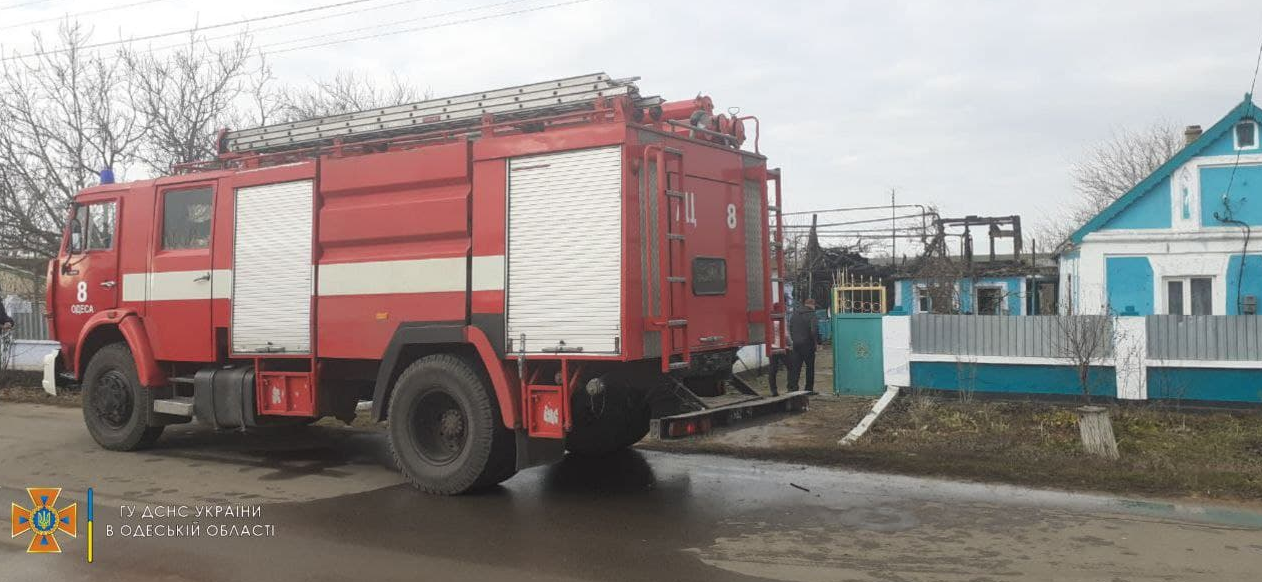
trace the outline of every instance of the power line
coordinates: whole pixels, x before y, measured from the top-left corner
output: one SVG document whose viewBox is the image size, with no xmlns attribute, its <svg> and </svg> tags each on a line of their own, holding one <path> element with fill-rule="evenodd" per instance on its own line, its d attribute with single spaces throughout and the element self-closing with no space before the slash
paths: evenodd
<svg viewBox="0 0 1262 582">
<path fill-rule="evenodd" d="M 237 37 L 243 32 L 254 34 L 264 31 L 294 26 L 327 19 L 360 14 L 366 12 L 383 9 L 430 0 L 401 0 L 395 2 L 348 11 L 302 19 L 258 28 L 248 28 L 244 31 L 200 39 L 204 42 L 208 42 Z M 179 43 L 150 48 L 143 52 L 151 54 L 155 52 L 175 48 L 186 47 L 187 43 Z"/>
<path fill-rule="evenodd" d="M 387 24 L 380 24 L 310 36 L 265 44 L 258 47 L 262 51 L 270 47 L 279 46 L 309 41 L 320 38 L 326 38 L 330 36 L 348 34 L 394 26 L 412 22 L 423 21 L 450 15 L 460 14 L 521 3 L 528 0 L 507 0 L 498 3 L 485 5 L 433 14 L 408 19 L 400 20 Z M 346 39 L 342 41 L 329 41 L 330 44 L 336 42 L 348 42 L 355 39 Z M 283 52 L 288 49 L 271 51 L 271 53 Z"/>
<path fill-rule="evenodd" d="M 867 224 L 881 222 L 887 222 L 891 220 L 891 217 L 878 218 L 840 222 L 828 223 L 813 225 L 785 225 L 785 228 L 810 228 L 813 226 L 822 228 L 827 227 L 852 225 L 857 224 Z M 892 218 L 895 220 L 922 218 L 928 216 L 924 214 L 908 214 Z"/>
<path fill-rule="evenodd" d="M 134 2 L 127 4 L 70 14 L 50 18 L 0 26 L 0 30 L 4 30 L 32 25 L 58 21 L 74 16 L 84 16 L 113 11 L 159 2 L 168 1 L 166 0 L 141 0 L 143 1 Z"/>
<path fill-rule="evenodd" d="M 22 2 L 16 3 L 3 6 L 0 6 L 0 10 L 7 10 L 12 9 L 21 8 L 34 5 L 47 3 L 52 0 L 30 0 L 32 1 Z"/>
<path fill-rule="evenodd" d="M 150 35 L 122 40 L 105 42 L 75 47 L 75 50 L 83 50 L 108 46 L 112 46 L 200 31 L 209 30 L 268 20 L 340 7 L 365 3 L 372 0 L 348 0 L 342 2 L 272 14 L 268 15 L 212 25 Z M 65 53 L 73 49 L 63 48 L 24 55 L 16 55 L 0 58 L 0 61 L 5 61 Z M 164 0 L 145 0 L 146 3 Z"/>
<path fill-rule="evenodd" d="M 791 216 L 813 214 L 820 214 L 872 210 L 887 210 L 893 208 L 918 208 L 925 210 L 926 206 L 917 204 L 890 205 L 871 206 L 847 207 L 831 209 L 800 211 L 781 214 L 784 216 Z"/>
<path fill-rule="evenodd" d="M 317 43 L 268 52 L 264 54 L 277 54 L 361 40 L 365 40 L 406 33 L 433 29 L 523 14 L 548 9 L 589 2 L 593 0 L 571 0 L 565 2 L 561 2 L 501 13 L 481 16 L 432 25 L 411 28 L 345 39 Z"/>
</svg>

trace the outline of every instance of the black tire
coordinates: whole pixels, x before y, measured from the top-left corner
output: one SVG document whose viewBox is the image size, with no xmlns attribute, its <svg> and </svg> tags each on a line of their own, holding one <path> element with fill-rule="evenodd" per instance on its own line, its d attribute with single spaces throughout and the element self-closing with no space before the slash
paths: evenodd
<svg viewBox="0 0 1262 582">
<path fill-rule="evenodd" d="M 512 433 L 504 426 L 489 378 L 467 360 L 453 355 L 439 354 L 424 357 L 411 364 L 398 378 L 389 403 L 389 443 L 395 463 L 413 486 L 432 494 L 454 495 L 488 487 L 502 482 L 515 474 L 515 441 Z"/>
<path fill-rule="evenodd" d="M 139 450 L 151 446 L 163 432 L 164 426 L 151 426 L 153 391 L 141 386 L 131 351 L 125 343 L 115 343 L 103 347 L 93 355 L 84 374 L 81 398 L 85 423 L 93 439 L 104 449 L 119 451 Z"/>
<path fill-rule="evenodd" d="M 597 398 L 596 403 L 588 402 L 586 395 L 578 394 L 572 407 L 573 427 L 566 440 L 567 451 L 580 456 L 606 456 L 628 448 L 641 440 L 650 431 L 651 409 L 647 404 L 627 395 L 616 393 Z M 606 398 L 600 403 L 599 398 Z"/>
</svg>

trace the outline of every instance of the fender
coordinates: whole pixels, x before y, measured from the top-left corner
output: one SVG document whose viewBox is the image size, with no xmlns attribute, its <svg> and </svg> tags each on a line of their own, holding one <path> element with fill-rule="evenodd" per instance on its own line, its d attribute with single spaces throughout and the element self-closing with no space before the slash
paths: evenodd
<svg viewBox="0 0 1262 582">
<path fill-rule="evenodd" d="M 444 344 L 472 347 L 485 367 L 497 397 L 502 419 L 506 427 L 513 429 L 520 427 L 520 403 L 512 392 L 513 380 L 496 354 L 492 345 L 484 332 L 463 322 L 427 322 L 423 323 L 404 323 L 400 325 L 387 347 L 380 365 L 374 391 L 371 419 L 378 422 L 386 420 L 388 403 L 397 376 L 395 372 L 400 357 L 405 347 Z"/>
<path fill-rule="evenodd" d="M 487 370 L 498 399 L 505 426 L 511 429 L 521 428 L 520 398 L 513 394 L 512 387 L 518 384 L 515 371 L 510 375 L 504 364 L 497 355 L 495 350 L 486 334 L 480 328 L 473 326 L 466 326 L 465 331 L 466 337 L 478 352 Z"/>
<path fill-rule="evenodd" d="M 143 386 L 152 388 L 164 386 L 167 382 L 166 375 L 157 364 L 141 319 L 132 309 L 110 309 L 97 313 L 86 322 L 79 335 L 76 345 L 74 363 L 74 373 L 76 378 L 82 379 L 82 375 L 87 364 L 83 358 L 84 346 L 87 339 L 94 331 L 104 325 L 116 325 L 133 354 L 139 379 Z"/>
</svg>

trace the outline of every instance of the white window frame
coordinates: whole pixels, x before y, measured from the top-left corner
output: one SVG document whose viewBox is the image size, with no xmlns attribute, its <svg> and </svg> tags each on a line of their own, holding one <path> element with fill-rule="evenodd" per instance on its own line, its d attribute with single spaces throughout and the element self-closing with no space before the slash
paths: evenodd
<svg viewBox="0 0 1262 582">
<path fill-rule="evenodd" d="M 1196 279 L 1207 279 L 1211 280 L 1210 294 L 1211 315 L 1216 315 L 1216 303 L 1214 299 L 1214 291 L 1217 286 L 1217 277 L 1206 275 L 1190 275 L 1186 276 L 1162 277 L 1160 292 L 1162 314 L 1170 314 L 1168 286 L 1169 282 L 1181 282 L 1183 291 L 1182 302 L 1182 315 L 1192 315 L 1192 289 L 1191 280 Z"/>
<path fill-rule="evenodd" d="M 1233 125 L 1231 129 L 1233 138 L 1233 145 L 1235 150 L 1256 150 L 1260 148 L 1259 139 L 1259 126 L 1257 122 L 1253 120 L 1244 120 Z M 1251 124 L 1253 131 L 1253 144 L 1250 146 L 1241 146 L 1238 137 L 1238 126 L 1246 123 Z"/>
<path fill-rule="evenodd" d="M 974 306 L 973 313 L 976 315 L 1004 315 L 1008 314 L 1007 303 L 1007 284 L 979 284 L 975 285 L 973 294 Z M 980 308 L 981 304 L 980 297 L 982 289 L 994 289 L 999 292 L 998 309 L 998 313 L 981 313 Z"/>
<path fill-rule="evenodd" d="M 916 314 L 932 313 L 933 306 L 932 305 L 932 296 L 922 292 L 925 290 L 922 286 L 915 289 L 915 298 L 914 309 Z M 928 302 L 928 310 L 924 309 L 921 304 L 922 299 Z"/>
</svg>

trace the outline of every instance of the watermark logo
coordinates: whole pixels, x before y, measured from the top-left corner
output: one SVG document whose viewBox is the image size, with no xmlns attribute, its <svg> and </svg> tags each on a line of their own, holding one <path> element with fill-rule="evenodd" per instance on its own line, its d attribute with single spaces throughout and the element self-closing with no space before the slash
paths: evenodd
<svg viewBox="0 0 1262 582">
<path fill-rule="evenodd" d="M 11 510 L 11 525 L 12 537 L 17 537 L 28 532 L 32 533 L 31 541 L 27 549 L 27 553 L 60 553 L 61 549 L 57 541 L 56 534 L 60 532 L 73 537 L 77 537 L 77 505 L 73 503 L 59 509 L 55 507 L 61 488 L 26 488 L 32 502 L 32 507 L 28 509 L 13 503 Z"/>
</svg>

